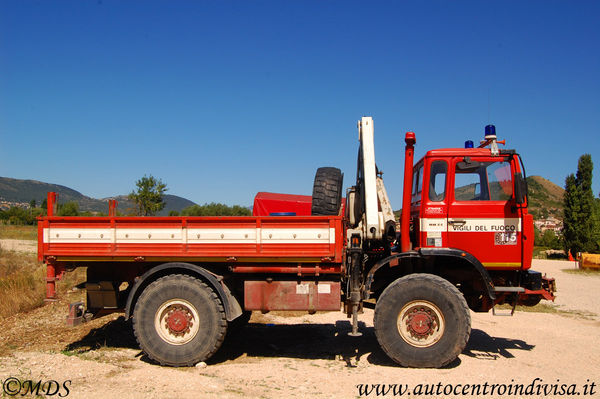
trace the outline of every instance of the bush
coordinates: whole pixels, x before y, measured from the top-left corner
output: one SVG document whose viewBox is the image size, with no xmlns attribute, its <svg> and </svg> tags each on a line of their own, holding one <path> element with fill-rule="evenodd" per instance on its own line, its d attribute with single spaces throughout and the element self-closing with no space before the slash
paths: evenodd
<svg viewBox="0 0 600 399">
<path fill-rule="evenodd" d="M 224 204 L 218 203 L 213 203 L 201 205 L 194 205 L 186 208 L 182 210 L 181 215 L 184 216 L 250 216 L 251 214 L 250 209 L 238 205 L 230 206 Z"/>
<path fill-rule="evenodd" d="M 40 216 L 45 215 L 45 211 L 41 208 L 37 208 L 27 209 L 19 207 L 14 206 L 6 210 L 0 210 L 0 219 L 4 224 L 21 225 L 33 225 L 37 222 L 37 217 Z"/>
</svg>

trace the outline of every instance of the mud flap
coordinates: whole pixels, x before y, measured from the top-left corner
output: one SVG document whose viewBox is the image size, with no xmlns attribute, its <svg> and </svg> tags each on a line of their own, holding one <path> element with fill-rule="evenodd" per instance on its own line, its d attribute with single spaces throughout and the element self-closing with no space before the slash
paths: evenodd
<svg viewBox="0 0 600 399">
<path fill-rule="evenodd" d="M 69 306 L 68 315 L 66 319 L 66 325 L 70 327 L 74 327 L 86 321 L 84 317 L 85 309 L 83 302 L 79 301 L 79 302 L 70 303 Z"/>
<path fill-rule="evenodd" d="M 543 299 L 548 300 L 554 301 L 555 297 L 554 293 L 557 291 L 556 286 L 556 282 L 554 278 L 549 278 L 543 275 L 542 280 L 542 285 L 541 289 L 537 290 L 527 290 L 520 296 L 527 296 L 540 295 Z"/>
</svg>

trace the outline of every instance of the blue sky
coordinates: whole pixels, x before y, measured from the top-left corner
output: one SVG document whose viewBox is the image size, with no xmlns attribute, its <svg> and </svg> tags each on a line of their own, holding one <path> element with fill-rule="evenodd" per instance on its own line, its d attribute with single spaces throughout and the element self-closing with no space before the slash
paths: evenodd
<svg viewBox="0 0 600 399">
<path fill-rule="evenodd" d="M 541 175 L 563 187 L 566 174 L 575 172 L 580 154 L 590 153 L 596 165 L 593 188 L 596 196 L 600 191 L 600 23 L 600 1 L 425 1 L 90 1 L 0 1 L 0 175 L 63 184 L 95 198 L 131 192 L 138 178 L 150 173 L 167 183 L 169 192 L 195 201 L 250 205 L 258 190 L 310 195 L 315 171 L 320 166 L 338 166 L 345 172 L 345 187 L 355 180 L 357 144 L 356 122 L 362 115 L 375 117 L 376 156 L 395 210 L 401 206 L 404 133 L 412 129 L 417 135 L 416 157 L 432 148 L 461 147 L 466 139 L 480 140 L 485 124 L 495 123 L 499 137 L 523 155 L 528 175 Z"/>
</svg>

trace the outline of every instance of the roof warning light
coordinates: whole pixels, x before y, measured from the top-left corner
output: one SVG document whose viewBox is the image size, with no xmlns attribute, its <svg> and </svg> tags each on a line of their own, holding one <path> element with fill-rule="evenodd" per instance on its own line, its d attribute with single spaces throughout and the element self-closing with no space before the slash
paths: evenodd
<svg viewBox="0 0 600 399">
<path fill-rule="evenodd" d="M 494 125 L 488 125 L 486 126 L 485 127 L 485 139 L 488 140 L 496 139 L 496 130 Z"/>
<path fill-rule="evenodd" d="M 505 145 L 505 140 L 499 141 L 497 139 L 495 125 L 486 125 L 485 128 L 485 139 L 480 141 L 480 144 L 478 148 L 483 148 L 489 145 L 491 152 L 492 156 L 498 156 L 499 154 L 498 144 Z"/>
</svg>

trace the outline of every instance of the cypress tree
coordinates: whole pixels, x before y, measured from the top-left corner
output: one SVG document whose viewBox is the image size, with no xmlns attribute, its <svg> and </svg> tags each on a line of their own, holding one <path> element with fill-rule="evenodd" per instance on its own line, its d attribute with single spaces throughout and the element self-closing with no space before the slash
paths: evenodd
<svg viewBox="0 0 600 399">
<path fill-rule="evenodd" d="M 576 180 L 574 174 L 569 174 L 565 181 L 564 203 L 563 226 L 563 234 L 565 249 L 566 252 L 570 251 L 574 255 L 582 251 L 583 244 L 577 240 L 580 235 L 578 231 L 579 223 L 581 218 L 579 189 L 576 185 Z"/>
<path fill-rule="evenodd" d="M 593 240 L 595 244 L 595 248 L 594 253 L 600 253 L 600 197 L 594 198 L 593 215 Z"/>
<path fill-rule="evenodd" d="M 598 244 L 597 239 L 599 234 L 598 230 L 596 206 L 595 199 L 592 190 L 592 181 L 593 163 L 590 154 L 584 154 L 579 159 L 576 177 L 571 173 L 565 180 L 563 232 L 564 237 L 565 249 L 573 254 L 580 252 L 594 252 L 598 250 Z"/>
<path fill-rule="evenodd" d="M 584 154 L 579 158 L 576 180 L 577 180 L 576 184 L 580 187 L 581 193 L 581 211 L 585 218 L 583 221 L 583 227 L 582 231 L 584 244 L 583 249 L 587 252 L 595 252 L 596 246 L 594 240 L 596 233 L 594 205 L 594 197 L 592 189 L 593 161 L 590 154 Z"/>
</svg>

